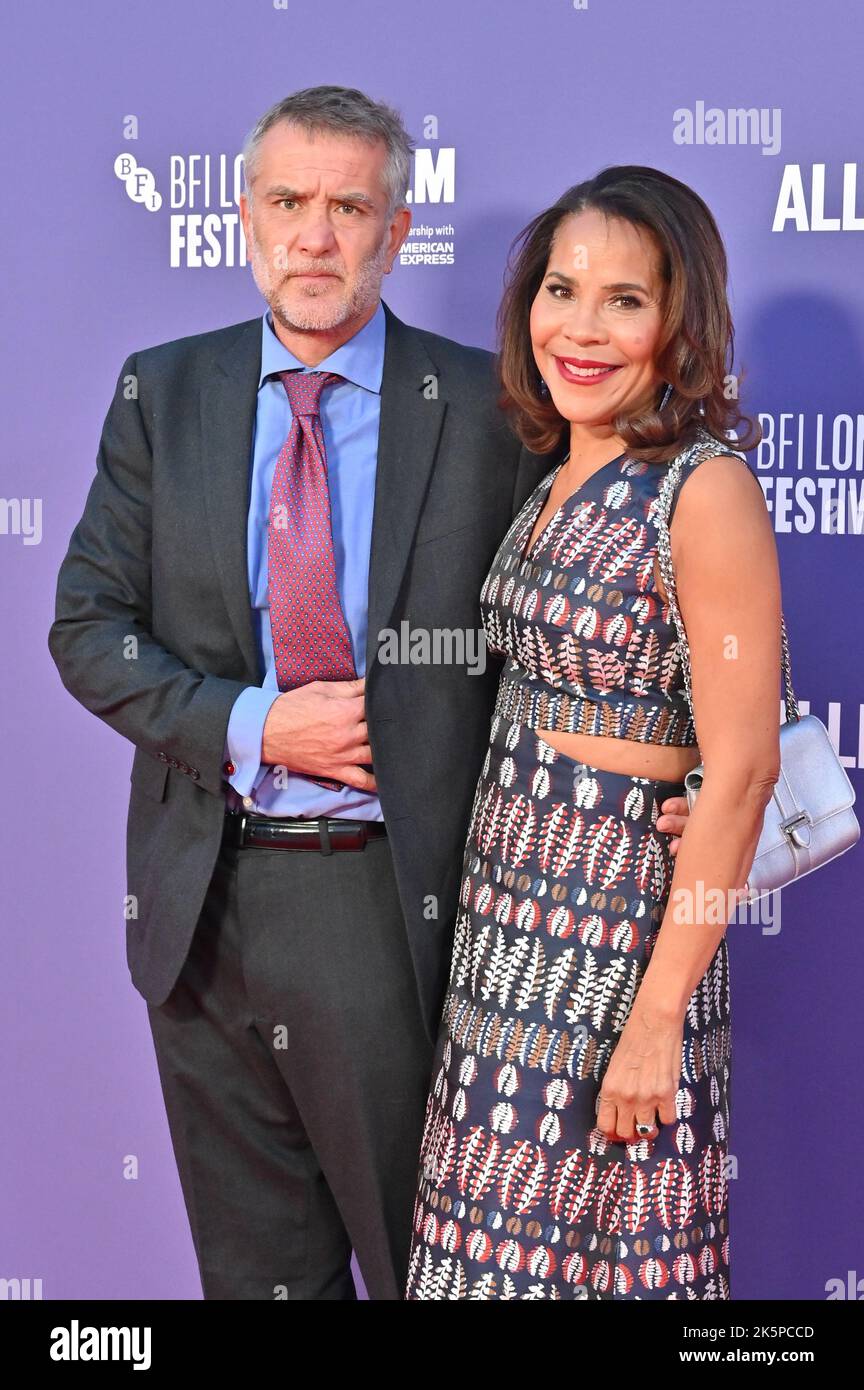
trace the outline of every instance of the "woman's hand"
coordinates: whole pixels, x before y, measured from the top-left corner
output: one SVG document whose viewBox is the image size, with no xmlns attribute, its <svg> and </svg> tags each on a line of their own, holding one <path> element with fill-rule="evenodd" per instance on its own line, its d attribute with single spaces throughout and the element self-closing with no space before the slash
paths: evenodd
<svg viewBox="0 0 864 1390">
<path fill-rule="evenodd" d="M 684 1019 L 665 1017 L 639 1005 L 638 996 L 615 1048 L 602 1081 L 597 1114 L 597 1127 L 613 1141 L 636 1142 L 642 1137 L 655 1138 L 657 1133 L 657 1114 L 661 1123 L 672 1123 L 677 1119 L 675 1099 L 680 1082 Z M 646 1136 L 636 1135 L 636 1122 L 652 1124 L 652 1133 Z"/>
<path fill-rule="evenodd" d="M 669 847 L 673 857 L 677 852 L 681 836 L 687 823 L 689 812 L 689 806 L 686 796 L 668 798 L 661 803 L 660 809 L 662 813 L 656 821 L 656 827 L 659 831 L 667 833 L 672 836 Z"/>
</svg>

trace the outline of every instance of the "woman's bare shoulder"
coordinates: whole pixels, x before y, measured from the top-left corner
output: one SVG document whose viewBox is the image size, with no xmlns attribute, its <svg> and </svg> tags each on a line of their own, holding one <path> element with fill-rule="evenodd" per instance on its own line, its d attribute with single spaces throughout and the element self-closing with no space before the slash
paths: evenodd
<svg viewBox="0 0 864 1390">
<path fill-rule="evenodd" d="M 679 507 L 683 505 L 684 497 L 688 495 L 692 498 L 703 499 L 707 496 L 719 495 L 725 492 L 730 496 L 751 496 L 764 499 L 761 486 L 745 459 L 737 454 L 717 453 L 684 470 L 688 485 L 683 489 Z"/>
<path fill-rule="evenodd" d="M 761 485 L 745 460 L 738 455 L 718 453 L 687 469 L 671 522 L 680 536 L 695 529 L 700 530 L 711 521 L 721 527 L 730 524 L 771 525 L 767 504 Z"/>
<path fill-rule="evenodd" d="M 778 565 L 773 522 L 761 485 L 744 460 L 737 456 L 719 454 L 706 459 L 695 467 L 680 495 L 671 530 L 676 562 L 680 562 L 691 584 L 698 586 L 701 578 L 707 587 L 716 585 L 722 572 L 728 577 L 733 571 L 739 580 L 766 579 L 769 571 L 776 580 Z"/>
</svg>

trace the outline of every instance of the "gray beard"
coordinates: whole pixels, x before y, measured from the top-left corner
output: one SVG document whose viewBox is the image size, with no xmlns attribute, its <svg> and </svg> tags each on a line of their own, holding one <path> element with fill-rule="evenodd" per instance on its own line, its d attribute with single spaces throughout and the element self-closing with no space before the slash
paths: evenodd
<svg viewBox="0 0 864 1390">
<path fill-rule="evenodd" d="M 287 331 L 326 331 L 338 328 L 365 310 L 379 298 L 384 266 L 387 256 L 386 242 L 360 265 L 352 287 L 335 302 L 318 306 L 315 301 L 322 297 L 312 292 L 307 294 L 308 308 L 294 305 L 289 309 L 283 302 L 278 289 L 274 290 L 270 283 L 269 268 L 262 267 L 260 255 L 256 249 L 251 256 L 253 275 L 260 292 L 268 303 L 274 319 Z"/>
</svg>

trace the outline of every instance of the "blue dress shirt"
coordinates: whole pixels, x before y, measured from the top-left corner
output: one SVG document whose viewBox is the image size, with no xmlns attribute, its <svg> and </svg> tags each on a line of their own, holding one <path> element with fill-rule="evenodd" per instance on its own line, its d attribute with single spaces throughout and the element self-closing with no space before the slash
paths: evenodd
<svg viewBox="0 0 864 1390">
<path fill-rule="evenodd" d="M 384 819 L 377 795 L 347 785 L 337 793 L 282 768 L 279 787 L 274 784 L 277 769 L 260 762 L 262 735 L 269 709 L 278 695 L 267 588 L 267 535 L 271 487 L 276 460 L 288 437 L 292 421 L 290 403 L 280 379 L 264 380 L 270 373 L 297 368 L 338 373 L 346 380 L 327 388 L 321 399 L 321 418 L 327 458 L 337 588 L 348 628 L 357 676 L 364 676 L 368 613 L 368 585 L 386 322 L 381 301 L 371 319 L 350 339 L 312 369 L 304 366 L 281 342 L 273 329 L 269 310 L 263 315 L 261 363 L 251 464 L 251 482 L 247 529 L 248 578 L 259 657 L 265 675 L 262 687 L 247 687 L 233 704 L 223 757 L 236 768 L 227 778 L 235 792 L 226 793 L 230 806 L 265 815 L 292 817 L 338 816 L 368 820 Z"/>
</svg>

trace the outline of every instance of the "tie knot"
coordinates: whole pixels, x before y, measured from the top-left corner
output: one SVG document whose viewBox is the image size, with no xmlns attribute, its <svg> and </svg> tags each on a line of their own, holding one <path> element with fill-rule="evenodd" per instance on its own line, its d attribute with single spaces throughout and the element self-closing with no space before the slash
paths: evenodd
<svg viewBox="0 0 864 1390">
<path fill-rule="evenodd" d="M 343 377 L 335 373 L 327 372 L 307 372 L 296 370 L 277 373 L 281 380 L 288 396 L 293 415 L 318 415 L 321 395 L 325 387 L 343 381 Z"/>
</svg>

